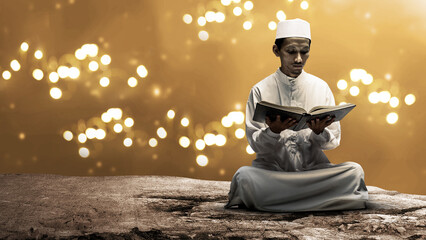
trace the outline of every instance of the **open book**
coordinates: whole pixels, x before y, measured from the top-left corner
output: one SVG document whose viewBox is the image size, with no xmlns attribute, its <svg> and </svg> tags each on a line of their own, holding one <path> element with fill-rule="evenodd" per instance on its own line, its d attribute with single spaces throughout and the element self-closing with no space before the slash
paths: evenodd
<svg viewBox="0 0 426 240">
<path fill-rule="evenodd" d="M 299 107 L 285 106 L 270 103 L 265 101 L 257 102 L 253 120 L 255 121 L 263 123 L 265 122 L 265 117 L 268 116 L 271 121 L 275 121 L 277 115 L 280 115 L 281 120 L 283 121 L 288 118 L 296 119 L 297 124 L 290 128 L 291 130 L 298 131 L 309 127 L 307 122 L 313 119 L 319 118 L 321 120 L 325 118 L 330 115 L 336 117 L 334 121 L 339 121 L 344 118 L 344 116 L 350 112 L 356 105 L 349 103 L 344 104 L 335 106 L 318 106 L 314 107 L 310 110 L 308 112 L 304 109 Z"/>
</svg>

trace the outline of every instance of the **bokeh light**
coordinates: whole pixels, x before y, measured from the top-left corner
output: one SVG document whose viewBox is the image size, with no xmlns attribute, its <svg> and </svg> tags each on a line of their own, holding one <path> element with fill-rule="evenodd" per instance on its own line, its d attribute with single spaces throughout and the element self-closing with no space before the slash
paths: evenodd
<svg viewBox="0 0 426 240">
<path fill-rule="evenodd" d="M 125 138 L 123 141 L 124 146 L 128 147 L 132 146 L 133 142 L 131 138 Z"/>
<path fill-rule="evenodd" d="M 201 31 L 200 31 L 198 35 L 200 40 L 204 41 L 208 40 L 209 36 L 208 32 L 203 30 Z"/>
<path fill-rule="evenodd" d="M 366 74 L 361 78 L 361 82 L 365 85 L 370 85 L 373 81 L 373 76 L 370 74 Z"/>
<path fill-rule="evenodd" d="M 352 86 L 349 90 L 349 91 L 352 96 L 356 96 L 359 95 L 360 89 L 356 86 Z"/>
<path fill-rule="evenodd" d="M 29 44 L 26 42 L 24 42 L 20 45 L 20 49 L 25 52 L 27 52 L 29 48 Z"/>
<path fill-rule="evenodd" d="M 106 111 L 110 114 L 113 119 L 118 120 L 122 118 L 123 113 L 121 109 L 119 108 L 111 108 Z"/>
<path fill-rule="evenodd" d="M 389 91 L 381 91 L 379 94 L 380 102 L 385 103 L 389 102 L 389 101 L 391 97 L 391 95 Z"/>
<path fill-rule="evenodd" d="M 252 27 L 252 22 L 250 21 L 245 21 L 243 24 L 243 28 L 246 30 L 250 30 Z"/>
<path fill-rule="evenodd" d="M 276 30 L 277 26 L 277 23 L 274 21 L 270 21 L 268 24 L 268 28 L 271 30 Z"/>
<path fill-rule="evenodd" d="M 239 7 L 235 7 L 233 10 L 233 14 L 236 16 L 240 16 L 242 13 L 242 9 Z"/>
<path fill-rule="evenodd" d="M 231 4 L 231 0 L 221 0 L 222 5 L 227 6 L 229 6 Z"/>
<path fill-rule="evenodd" d="M 279 21 L 283 21 L 286 20 L 286 13 L 285 15 L 284 11 L 280 10 L 278 12 L 277 10 L 276 16 Z"/>
<path fill-rule="evenodd" d="M 190 14 L 186 14 L 183 16 L 183 20 L 186 24 L 190 24 L 192 21 L 192 16 Z"/>
<path fill-rule="evenodd" d="M 244 3 L 244 7 L 246 10 L 250 10 L 249 11 L 253 9 L 254 6 L 252 1 L 247 1 Z"/>
<path fill-rule="evenodd" d="M 232 126 L 233 122 L 231 118 L 227 116 L 224 116 L 221 121 L 221 122 L 223 126 L 228 128 Z"/>
<path fill-rule="evenodd" d="M 149 139 L 148 143 L 150 147 L 156 147 L 158 145 L 158 141 L 154 138 L 150 138 L 152 139 Z"/>
<path fill-rule="evenodd" d="M 63 132 L 63 138 L 67 141 L 71 141 L 73 138 L 73 133 L 71 131 L 67 130 Z"/>
<path fill-rule="evenodd" d="M 85 143 L 87 141 L 87 137 L 84 133 L 80 133 L 78 136 L 78 141 L 81 143 Z"/>
<path fill-rule="evenodd" d="M 41 50 L 37 50 L 36 52 L 35 50 L 34 56 L 36 59 L 40 59 L 43 58 L 43 52 Z"/>
<path fill-rule="evenodd" d="M 236 138 L 240 139 L 244 138 L 245 134 L 245 132 L 242 128 L 238 128 L 237 130 L 236 128 L 235 134 Z"/>
<path fill-rule="evenodd" d="M 134 124 L 134 120 L 131 118 L 129 117 L 125 119 L 124 124 L 126 127 L 132 127 Z"/>
<path fill-rule="evenodd" d="M 216 22 L 220 23 L 224 22 L 226 18 L 225 14 L 221 12 L 217 12 L 215 18 Z"/>
<path fill-rule="evenodd" d="M 11 72 L 7 70 L 5 70 L 4 72 L 3 70 L 2 76 L 4 80 L 9 80 L 11 77 Z"/>
<path fill-rule="evenodd" d="M 72 79 L 77 79 L 80 75 L 80 71 L 79 69 L 75 67 L 71 67 L 70 69 L 69 67 L 69 77 Z"/>
<path fill-rule="evenodd" d="M 342 79 L 338 81 L 337 84 L 338 89 L 343 90 L 345 90 L 348 86 L 348 84 L 346 80 Z"/>
<path fill-rule="evenodd" d="M 62 93 L 61 89 L 57 88 L 58 87 L 54 87 L 50 89 L 50 94 L 53 99 L 60 99 L 62 97 Z"/>
<path fill-rule="evenodd" d="M 83 50 L 81 49 L 77 49 L 75 52 L 75 57 L 79 60 L 84 60 L 87 56 Z"/>
<path fill-rule="evenodd" d="M 97 129 L 91 128 L 87 128 L 85 132 L 86 135 L 88 139 L 92 139 L 96 138 L 97 131 L 95 130 Z"/>
<path fill-rule="evenodd" d="M 21 67 L 20 63 L 15 59 L 16 60 L 12 60 L 10 64 L 10 68 L 11 67 L 13 71 L 19 71 Z"/>
<path fill-rule="evenodd" d="M 34 79 L 38 80 L 39 81 L 43 79 L 44 75 L 43 71 L 39 69 L 35 69 L 32 74 Z"/>
<path fill-rule="evenodd" d="M 188 137 L 184 136 L 183 136 L 179 138 L 179 142 L 180 146 L 182 146 L 184 148 L 188 148 L 190 144 L 190 139 Z"/>
<path fill-rule="evenodd" d="M 88 66 L 90 71 L 97 71 L 99 68 L 99 64 L 95 61 L 91 61 Z"/>
<path fill-rule="evenodd" d="M 112 122 L 111 121 L 112 119 L 112 115 L 108 112 L 104 112 L 101 116 L 101 120 L 106 123 Z"/>
<path fill-rule="evenodd" d="M 219 134 L 215 136 L 215 144 L 218 146 L 224 146 L 226 144 L 227 140 L 225 136 L 221 134 Z"/>
<path fill-rule="evenodd" d="M 107 87 L 110 83 L 110 81 L 108 77 L 102 77 L 99 82 L 100 86 L 105 87 Z"/>
<path fill-rule="evenodd" d="M 169 110 L 167 113 L 167 117 L 170 119 L 173 119 L 175 116 L 175 112 L 173 110 Z"/>
<path fill-rule="evenodd" d="M 300 5 L 300 7 L 304 10 L 308 9 L 309 5 L 310 4 L 306 1 L 302 1 Z"/>
<path fill-rule="evenodd" d="M 96 139 L 101 140 L 105 138 L 106 136 L 106 131 L 102 129 L 97 129 L 95 135 Z"/>
<path fill-rule="evenodd" d="M 411 105 L 415 103 L 416 99 L 417 98 L 413 95 L 415 94 L 407 94 L 404 100 L 407 105 Z"/>
<path fill-rule="evenodd" d="M 82 158 L 86 158 L 89 157 L 90 153 L 88 148 L 84 147 L 81 147 L 79 150 L 79 154 Z"/>
<path fill-rule="evenodd" d="M 392 97 L 391 99 L 390 97 L 389 103 L 392 108 L 396 108 L 399 104 L 399 99 L 396 97 Z"/>
<path fill-rule="evenodd" d="M 187 127 L 189 124 L 189 119 L 185 117 L 181 119 L 181 125 L 185 127 Z"/>
<path fill-rule="evenodd" d="M 368 99 L 371 103 L 375 104 L 379 102 L 380 101 L 380 97 L 379 93 L 375 92 L 373 92 L 369 94 Z"/>
<path fill-rule="evenodd" d="M 54 83 L 58 82 L 59 78 L 59 74 L 55 72 L 51 72 L 49 75 L 49 80 L 53 83 Z"/>
<path fill-rule="evenodd" d="M 166 130 L 162 127 L 161 127 L 157 129 L 157 135 L 162 139 L 163 139 L 167 137 L 167 133 Z"/>
<path fill-rule="evenodd" d="M 211 146 L 215 144 L 216 142 L 216 137 L 215 135 L 211 133 L 208 133 L 204 135 L 204 141 L 207 146 Z"/>
<path fill-rule="evenodd" d="M 387 114 L 386 119 L 386 121 L 390 124 L 395 124 L 398 120 L 398 114 L 394 112 L 390 112 L 392 113 Z"/>
<path fill-rule="evenodd" d="M 147 77 L 148 73 L 148 72 L 147 68 L 143 65 L 139 65 L 137 68 L 137 74 L 142 78 L 143 78 Z"/>
<path fill-rule="evenodd" d="M 255 153 L 253 149 L 252 149 L 250 145 L 247 145 L 246 150 L 247 153 L 251 155 Z"/>
<path fill-rule="evenodd" d="M 100 62 L 104 65 L 109 65 L 111 62 L 111 57 L 108 55 L 106 54 L 102 56 L 100 61 L 102 61 Z"/>
<path fill-rule="evenodd" d="M 59 77 L 63 79 L 68 77 L 69 75 L 69 68 L 65 66 L 59 66 L 57 70 L 57 72 L 59 76 Z"/>
<path fill-rule="evenodd" d="M 138 83 L 137 79 L 133 77 L 130 77 L 127 82 L 130 87 L 136 87 Z"/>
<path fill-rule="evenodd" d="M 113 128 L 114 132 L 119 133 L 121 133 L 123 131 L 123 127 L 120 123 L 116 123 Z"/>
<path fill-rule="evenodd" d="M 201 26 L 205 26 L 207 22 L 206 18 L 201 16 L 201 18 L 200 16 L 197 20 L 198 25 Z"/>
<path fill-rule="evenodd" d="M 206 145 L 204 141 L 205 140 L 199 139 L 195 142 L 195 145 L 196 149 L 201 151 L 202 150 L 204 149 Z"/>
<path fill-rule="evenodd" d="M 205 15 L 205 17 L 207 21 L 207 22 L 211 22 L 215 21 L 216 17 L 216 16 L 215 12 L 211 11 L 207 11 Z"/>
<path fill-rule="evenodd" d="M 208 164 L 208 160 L 207 156 L 203 155 L 198 155 L 196 159 L 197 164 L 202 167 L 206 166 Z"/>
</svg>

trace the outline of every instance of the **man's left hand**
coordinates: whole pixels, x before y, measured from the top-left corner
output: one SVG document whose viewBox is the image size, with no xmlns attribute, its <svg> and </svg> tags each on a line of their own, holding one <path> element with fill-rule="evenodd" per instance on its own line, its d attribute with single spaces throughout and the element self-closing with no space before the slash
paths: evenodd
<svg viewBox="0 0 426 240">
<path fill-rule="evenodd" d="M 318 135 L 324 131 L 324 129 L 332 123 L 334 122 L 335 118 L 335 116 L 331 117 L 330 115 L 322 120 L 319 120 L 319 118 L 313 119 L 309 122 L 308 123 L 309 128 L 316 134 Z"/>
</svg>

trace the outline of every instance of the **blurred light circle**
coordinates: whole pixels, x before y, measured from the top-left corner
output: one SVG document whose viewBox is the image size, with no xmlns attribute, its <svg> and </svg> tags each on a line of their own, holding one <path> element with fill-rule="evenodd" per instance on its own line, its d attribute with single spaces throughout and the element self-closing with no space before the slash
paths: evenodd
<svg viewBox="0 0 426 240">
<path fill-rule="evenodd" d="M 63 136 L 63 138 L 67 141 L 71 141 L 73 138 L 73 134 L 72 132 L 67 130 L 68 131 L 64 131 Z"/>
<path fill-rule="evenodd" d="M 356 86 L 352 86 L 349 91 L 352 96 L 356 96 L 359 95 L 360 89 Z"/>
<path fill-rule="evenodd" d="M 399 99 L 396 97 L 392 97 L 391 99 L 390 97 L 389 103 L 392 108 L 396 108 L 399 104 Z"/>
<path fill-rule="evenodd" d="M 404 98 L 406 104 L 409 105 L 411 105 L 415 103 L 416 99 L 414 95 L 412 94 L 408 94 L 407 96 L 406 94 L 405 100 Z"/>
<path fill-rule="evenodd" d="M 53 83 L 54 83 L 58 82 L 59 78 L 59 77 L 58 73 L 55 72 L 51 72 L 49 75 L 49 80 Z"/>
<path fill-rule="evenodd" d="M 221 121 L 221 122 L 223 126 L 228 128 L 232 126 L 233 122 L 231 118 L 227 116 L 224 116 Z"/>
<path fill-rule="evenodd" d="M 224 146 L 226 144 L 227 140 L 225 136 L 221 134 L 219 134 L 215 136 L 215 144 L 218 146 Z"/>
<path fill-rule="evenodd" d="M 204 135 L 204 141 L 207 146 L 211 146 L 215 144 L 216 142 L 216 137 L 215 135 L 211 133 L 208 133 Z"/>
<path fill-rule="evenodd" d="M 91 57 L 93 57 L 97 56 L 98 52 L 98 50 L 99 50 L 97 45 L 95 44 L 84 44 L 81 49 L 83 50 L 85 54 Z"/>
<path fill-rule="evenodd" d="M 252 22 L 248 21 L 245 21 L 243 24 L 243 28 L 246 30 L 250 30 L 252 27 Z"/>
<path fill-rule="evenodd" d="M 245 134 L 245 132 L 242 128 L 238 128 L 237 130 L 236 128 L 235 134 L 236 138 L 240 139 L 244 138 Z"/>
<path fill-rule="evenodd" d="M 132 127 L 134 124 L 134 120 L 131 118 L 129 117 L 125 119 L 124 124 L 126 127 Z"/>
<path fill-rule="evenodd" d="M 128 147 L 132 146 L 133 142 L 131 138 L 125 138 L 123 142 L 124 146 Z"/>
<path fill-rule="evenodd" d="M 190 24 L 192 21 L 193 20 L 191 15 L 190 14 L 186 14 L 183 16 L 183 20 L 186 24 Z"/>
<path fill-rule="evenodd" d="M 390 73 L 386 73 L 388 74 L 385 74 L 385 79 L 387 80 L 391 80 L 392 76 Z"/>
<path fill-rule="evenodd" d="M 50 94 L 53 99 L 60 99 L 62 97 L 62 93 L 61 89 L 57 88 L 58 87 L 53 87 L 52 89 L 51 87 Z"/>
<path fill-rule="evenodd" d="M 113 128 L 114 132 L 119 133 L 121 133 L 123 129 L 123 127 L 120 123 L 116 123 Z"/>
<path fill-rule="evenodd" d="M 389 113 L 386 117 L 386 121 L 390 124 L 395 124 L 398 120 L 398 114 L 394 112 Z"/>
<path fill-rule="evenodd" d="M 112 118 L 111 114 L 107 112 L 104 112 L 101 116 L 101 120 L 106 123 L 107 123 L 111 122 Z"/>
<path fill-rule="evenodd" d="M 352 69 L 350 73 L 350 77 L 353 82 L 357 82 L 363 78 L 367 73 L 365 70 L 361 69 Z"/>
<path fill-rule="evenodd" d="M 167 117 L 170 119 L 173 119 L 175 116 L 175 112 L 173 110 L 169 110 L 167 113 Z"/>
<path fill-rule="evenodd" d="M 380 101 L 380 97 L 379 93 L 375 92 L 373 92 L 369 94 L 368 99 L 371 103 L 375 104 L 379 102 Z"/>
<path fill-rule="evenodd" d="M 201 150 L 203 150 L 204 149 L 206 145 L 204 141 L 205 140 L 199 139 L 195 142 L 196 149 Z"/>
<path fill-rule="evenodd" d="M 208 158 L 204 155 L 198 155 L 196 159 L 197 164 L 202 167 L 206 166 L 208 163 Z"/>
<path fill-rule="evenodd" d="M 300 5 L 300 7 L 304 10 L 308 9 L 309 5 L 310 4 L 306 1 L 302 1 Z"/>
<path fill-rule="evenodd" d="M 118 120 L 122 118 L 122 114 L 123 114 L 122 110 L 119 108 L 111 108 L 106 111 L 110 114 L 113 119 Z"/>
<path fill-rule="evenodd" d="M 215 12 L 211 11 L 207 11 L 205 15 L 205 17 L 207 21 L 207 22 L 211 22 L 215 21 L 216 17 L 216 16 Z"/>
<path fill-rule="evenodd" d="M 161 127 L 157 129 L 157 135 L 162 139 L 163 139 L 167 137 L 167 133 L 166 130 L 162 127 Z"/>
<path fill-rule="evenodd" d="M 348 82 L 347 84 L 346 80 L 342 79 L 338 81 L 337 84 L 338 89 L 343 90 L 345 90 L 348 86 Z"/>
<path fill-rule="evenodd" d="M 207 21 L 205 17 L 202 16 L 198 18 L 197 22 L 199 26 L 205 26 Z"/>
<path fill-rule="evenodd" d="M 184 136 L 182 136 L 181 138 L 180 136 L 179 143 L 183 148 L 188 148 L 190 144 L 190 139 L 188 137 Z"/>
<path fill-rule="evenodd" d="M 85 59 L 87 55 L 86 54 L 83 50 L 79 48 L 79 50 L 78 48 L 75 52 L 75 55 L 76 59 L 80 60 L 84 60 Z"/>
<path fill-rule="evenodd" d="M 242 9 L 239 7 L 235 7 L 233 10 L 233 14 L 236 16 L 240 16 L 242 13 Z"/>
<path fill-rule="evenodd" d="M 250 145 L 247 145 L 246 150 L 247 153 L 251 155 L 255 153 L 253 149 L 252 149 Z"/>
<path fill-rule="evenodd" d="M 381 91 L 379 94 L 380 102 L 385 103 L 389 102 L 389 101 L 391 97 L 391 95 L 389 91 Z"/>
<path fill-rule="evenodd" d="M 217 12 L 215 18 L 216 22 L 220 23 L 224 22 L 226 18 L 225 14 L 221 12 Z"/>
<path fill-rule="evenodd" d="M 365 85 L 370 85 L 373 81 L 373 76 L 370 74 L 366 74 L 362 77 L 361 82 Z"/>
<path fill-rule="evenodd" d="M 44 75 L 43 71 L 39 69 L 36 69 L 33 71 L 33 75 L 34 79 L 35 79 L 39 81 L 43 79 Z"/>
<path fill-rule="evenodd" d="M 141 78 L 145 78 L 148 74 L 148 71 L 144 65 L 139 65 L 137 68 L 137 73 Z"/>
<path fill-rule="evenodd" d="M 69 75 L 69 68 L 65 66 L 59 66 L 57 70 L 59 77 L 63 79 L 63 78 L 67 78 Z"/>
<path fill-rule="evenodd" d="M 86 135 L 88 139 L 92 139 L 96 138 L 96 129 L 92 128 L 87 128 L 85 132 Z"/>
<path fill-rule="evenodd" d="M 128 85 L 131 87 L 136 87 L 138 83 L 137 79 L 133 77 L 130 77 L 128 80 Z"/>
<path fill-rule="evenodd" d="M 181 125 L 185 127 L 187 127 L 189 124 L 189 119 L 185 117 L 181 119 Z"/>
<path fill-rule="evenodd" d="M 270 21 L 268 24 L 268 28 L 271 30 L 276 30 L 277 26 L 277 23 L 274 21 Z"/>
<path fill-rule="evenodd" d="M 87 141 L 87 137 L 84 133 L 80 133 L 78 136 L 78 141 L 81 143 L 85 143 Z"/>
<path fill-rule="evenodd" d="M 105 87 L 107 87 L 110 83 L 110 81 L 108 77 L 102 77 L 99 82 L 100 86 Z"/>
<path fill-rule="evenodd" d="M 29 44 L 27 42 L 23 42 L 20 46 L 20 49 L 25 52 L 28 51 L 29 47 Z"/>
<path fill-rule="evenodd" d="M 75 67 L 71 67 L 70 69 L 69 67 L 69 77 L 72 79 L 77 79 L 79 77 L 80 73 L 79 69 Z"/>
<path fill-rule="evenodd" d="M 280 10 L 278 12 L 277 10 L 276 16 L 279 21 L 283 21 L 286 20 L 286 13 L 285 15 L 284 11 Z"/>
<path fill-rule="evenodd" d="M 208 40 L 209 36 L 208 32 L 203 30 L 201 31 L 200 31 L 198 35 L 200 40 L 204 41 Z"/>
<path fill-rule="evenodd" d="M 89 70 L 93 71 L 97 71 L 99 68 L 99 64 L 95 61 L 91 61 L 89 64 Z"/>
<path fill-rule="evenodd" d="M 101 63 L 104 65 L 109 65 L 111 62 L 111 57 L 108 55 L 106 54 L 102 56 L 101 59 Z"/>
<path fill-rule="evenodd" d="M 41 50 L 37 50 L 34 54 L 35 58 L 37 59 L 41 59 L 43 56 L 43 54 Z"/>
<path fill-rule="evenodd" d="M 231 0 L 221 0 L 222 5 L 227 6 L 229 6 L 231 4 Z"/>
<path fill-rule="evenodd" d="M 10 64 L 10 68 L 11 67 L 13 71 L 19 71 L 21 67 L 20 63 L 16 60 L 12 60 Z"/>
<path fill-rule="evenodd" d="M 11 77 L 11 72 L 7 70 L 5 70 L 4 72 L 3 70 L 2 76 L 4 80 L 9 80 Z"/>
<path fill-rule="evenodd" d="M 150 143 L 148 144 L 152 147 L 156 147 L 158 144 L 158 142 L 155 138 L 151 138 L 148 143 Z"/>
<path fill-rule="evenodd" d="M 254 6 L 252 1 L 246 1 L 244 4 L 244 8 L 247 10 L 252 10 Z"/>
<path fill-rule="evenodd" d="M 79 154 L 82 158 L 86 158 L 89 157 L 90 153 L 88 148 L 84 147 L 81 147 L 79 150 Z"/>
<path fill-rule="evenodd" d="M 239 111 L 233 111 L 228 114 L 229 119 L 230 117 L 231 119 L 231 120 L 237 124 L 240 124 L 244 123 L 244 116 L 245 116 L 243 112 Z"/>
<path fill-rule="evenodd" d="M 106 133 L 105 130 L 101 129 L 97 129 L 95 135 L 96 139 L 101 140 L 105 138 L 106 137 Z"/>
</svg>

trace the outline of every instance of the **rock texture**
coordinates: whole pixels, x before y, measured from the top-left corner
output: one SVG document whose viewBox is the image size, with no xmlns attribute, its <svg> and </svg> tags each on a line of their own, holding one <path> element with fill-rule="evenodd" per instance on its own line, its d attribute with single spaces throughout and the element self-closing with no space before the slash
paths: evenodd
<svg viewBox="0 0 426 240">
<path fill-rule="evenodd" d="M 268 213 L 242 209 L 224 209 L 230 185 L 230 181 L 209 181 L 178 177 L 154 176 L 130 176 L 86 177 L 26 174 L 0 174 L 0 239 L 7 239 L 184 239 L 426 239 L 426 196 L 405 194 L 369 186 L 370 199 L 367 209 L 355 211 L 290 213 Z"/>
</svg>

